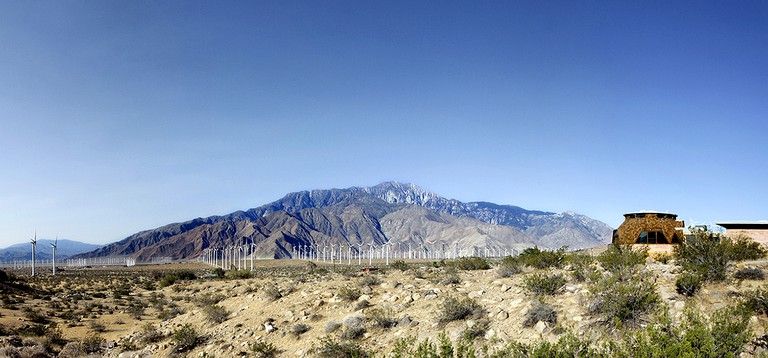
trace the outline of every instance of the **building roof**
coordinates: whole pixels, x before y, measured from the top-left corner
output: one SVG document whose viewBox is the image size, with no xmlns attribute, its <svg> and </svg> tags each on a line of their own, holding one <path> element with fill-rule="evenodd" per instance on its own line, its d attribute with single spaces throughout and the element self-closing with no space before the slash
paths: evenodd
<svg viewBox="0 0 768 358">
<path fill-rule="evenodd" d="M 741 221 L 721 222 L 717 222 L 716 224 L 727 229 L 768 229 L 768 221 L 764 220 L 760 221 Z"/>
<path fill-rule="evenodd" d="M 677 217 L 677 214 L 673 214 L 673 213 L 659 211 L 649 210 L 641 210 L 639 211 L 625 213 L 624 216 L 638 214 L 657 214 L 672 215 L 676 217 Z"/>
</svg>

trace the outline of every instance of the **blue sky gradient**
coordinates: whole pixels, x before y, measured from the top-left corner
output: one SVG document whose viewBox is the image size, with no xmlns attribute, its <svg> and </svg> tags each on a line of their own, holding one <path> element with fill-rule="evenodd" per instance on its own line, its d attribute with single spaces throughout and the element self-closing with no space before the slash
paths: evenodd
<svg viewBox="0 0 768 358">
<path fill-rule="evenodd" d="M 112 243 L 133 233 L 169 223 L 259 206 L 296 190 L 369 186 L 390 180 L 415 183 L 438 194 L 464 201 L 489 201 L 545 211 L 576 211 L 618 227 L 625 212 L 644 209 L 669 211 L 696 222 L 768 219 L 768 141 L 768 4 L 764 2 L 653 1 L 633 3 L 618 1 L 440 2 L 284 1 L 184 1 L 0 1 L 0 248 L 29 239 L 34 233 L 94 243 Z"/>
</svg>

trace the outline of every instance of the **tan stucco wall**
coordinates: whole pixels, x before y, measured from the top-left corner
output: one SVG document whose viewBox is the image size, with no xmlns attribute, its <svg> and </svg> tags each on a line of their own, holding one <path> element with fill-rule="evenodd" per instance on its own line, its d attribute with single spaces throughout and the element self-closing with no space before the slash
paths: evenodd
<svg viewBox="0 0 768 358">
<path fill-rule="evenodd" d="M 726 236 L 731 237 L 736 237 L 742 235 L 752 238 L 753 240 L 762 244 L 768 246 L 768 230 L 761 230 L 739 229 L 726 229 Z"/>
</svg>

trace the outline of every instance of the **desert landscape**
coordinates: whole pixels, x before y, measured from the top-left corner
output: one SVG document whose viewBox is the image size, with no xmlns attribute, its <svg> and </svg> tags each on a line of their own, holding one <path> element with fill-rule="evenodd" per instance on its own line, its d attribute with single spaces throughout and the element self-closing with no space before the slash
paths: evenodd
<svg viewBox="0 0 768 358">
<path fill-rule="evenodd" d="M 129 267 L 68 269 L 32 277 L 20 272 L 6 272 L 2 284 L 0 357 L 92 356 L 127 357 L 183 356 L 196 357 L 254 356 L 259 357 L 423 357 L 586 356 L 766 356 L 768 318 L 763 273 L 766 261 L 744 260 L 742 248 L 755 248 L 754 243 L 725 241 L 729 247 L 702 239 L 703 247 L 691 239 L 693 251 L 656 255 L 632 248 L 611 245 L 579 252 L 528 249 L 519 256 L 494 261 L 476 257 L 451 260 L 374 262 L 372 267 L 296 260 L 260 260 L 253 271 L 223 270 L 199 263 L 181 263 Z M 725 262 L 713 260 L 715 254 L 728 256 Z M 692 263 L 691 257 L 709 259 L 703 263 Z M 751 260 L 766 252 L 747 253 Z"/>
</svg>

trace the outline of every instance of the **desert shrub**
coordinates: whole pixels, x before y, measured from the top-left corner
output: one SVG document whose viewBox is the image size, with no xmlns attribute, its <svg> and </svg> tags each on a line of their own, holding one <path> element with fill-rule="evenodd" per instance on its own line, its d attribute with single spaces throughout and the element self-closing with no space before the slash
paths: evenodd
<svg viewBox="0 0 768 358">
<path fill-rule="evenodd" d="M 395 269 L 402 271 L 405 271 L 409 269 L 409 266 L 405 261 L 401 260 L 395 260 L 390 266 Z"/>
<path fill-rule="evenodd" d="M 470 341 L 475 339 L 479 337 L 483 337 L 487 331 L 490 326 L 490 322 L 488 319 L 484 318 L 476 321 L 472 325 L 467 327 L 462 334 L 462 337 L 466 340 Z"/>
<path fill-rule="evenodd" d="M 614 354 L 617 356 L 654 357 L 738 357 L 744 346 L 748 341 L 751 333 L 748 328 L 749 314 L 741 307 L 736 306 L 716 311 L 708 322 L 701 314 L 693 310 L 686 310 L 685 319 L 678 325 L 673 325 L 668 318 L 662 318 L 657 323 L 649 325 L 647 329 L 635 333 L 621 342 L 621 348 Z"/>
<path fill-rule="evenodd" d="M 427 338 L 420 342 L 417 342 L 416 337 L 411 337 L 401 338 L 395 341 L 392 350 L 388 356 L 395 358 L 408 358 L 412 357 L 425 358 L 446 358 L 450 357 L 463 358 L 476 357 L 477 355 L 471 341 L 470 334 L 466 334 L 454 345 L 443 331 L 438 335 L 438 339 L 434 342 Z"/>
<path fill-rule="evenodd" d="M 473 299 L 469 298 L 458 299 L 453 297 L 448 297 L 443 301 L 439 315 L 438 320 L 443 323 L 470 318 L 476 319 L 485 316 L 485 309 L 477 302 Z"/>
<path fill-rule="evenodd" d="M 744 268 L 739 270 L 734 273 L 734 278 L 740 280 L 763 280 L 765 277 L 763 270 L 759 268 Z"/>
<path fill-rule="evenodd" d="M 361 292 L 358 289 L 345 286 L 343 286 L 339 288 L 338 295 L 338 296 L 344 300 L 348 301 L 352 301 L 356 300 L 361 296 Z"/>
<path fill-rule="evenodd" d="M 542 269 L 556 267 L 560 267 L 563 265 L 565 257 L 565 247 L 554 251 L 550 250 L 541 250 L 537 247 L 525 249 L 518 257 L 517 260 L 518 260 L 527 266 Z"/>
<path fill-rule="evenodd" d="M 88 354 L 83 347 L 82 343 L 78 342 L 70 342 L 65 344 L 59 353 L 58 358 L 80 358 L 85 356 Z M 0 356 L 15 357 L 11 355 L 3 355 L 1 350 L 0 352 Z"/>
<path fill-rule="evenodd" d="M 222 268 L 218 267 L 212 271 L 212 273 L 213 275 L 218 278 L 224 278 L 226 273 L 225 272 Z"/>
<path fill-rule="evenodd" d="M 538 296 L 543 295 L 553 295 L 559 292 L 566 282 L 565 278 L 560 274 L 548 276 L 548 275 L 536 273 L 525 277 L 524 284 L 525 289 L 531 293 Z"/>
<path fill-rule="evenodd" d="M 357 339 L 361 337 L 365 334 L 366 330 L 362 325 L 352 325 L 344 328 L 344 329 L 340 335 L 340 338 L 346 340 L 352 340 Z"/>
<path fill-rule="evenodd" d="M 189 270 L 181 270 L 176 273 L 178 279 L 183 280 L 193 280 L 197 279 L 197 276 L 193 271 Z"/>
<path fill-rule="evenodd" d="M 210 323 L 218 324 L 222 323 L 228 319 L 229 313 L 225 308 L 219 305 L 210 305 L 203 308 L 203 311 L 207 318 Z"/>
<path fill-rule="evenodd" d="M 5 271 L 1 270 L 0 271 L 0 282 L 6 282 L 10 280 L 10 278 L 8 274 Z"/>
<path fill-rule="evenodd" d="M 748 309 L 757 314 L 762 314 L 768 316 L 768 289 L 763 287 L 748 291 L 742 293 L 743 305 Z"/>
<path fill-rule="evenodd" d="M 330 337 L 323 337 L 317 345 L 309 351 L 320 358 L 361 358 L 368 357 L 371 355 L 359 345 L 352 342 L 347 342 L 337 341 Z"/>
<path fill-rule="evenodd" d="M 366 321 L 370 322 L 372 326 L 378 328 L 387 329 L 393 327 L 397 324 L 397 320 L 395 319 L 391 310 L 379 308 L 375 308 L 367 311 L 365 315 Z"/>
<path fill-rule="evenodd" d="M 46 324 L 50 322 L 49 318 L 42 310 L 34 309 L 30 308 L 32 307 L 28 307 L 24 309 L 24 315 L 30 322 L 42 324 Z"/>
<path fill-rule="evenodd" d="M 453 262 L 455 267 L 460 270 L 470 271 L 477 270 L 487 270 L 491 268 L 491 264 L 489 264 L 487 260 L 481 257 L 460 257 L 459 259 Z"/>
<path fill-rule="evenodd" d="M 218 293 L 214 294 L 205 294 L 198 297 L 194 298 L 194 302 L 200 307 L 204 307 L 217 304 L 226 298 L 224 295 Z"/>
<path fill-rule="evenodd" d="M 139 341 L 143 344 L 148 344 L 158 342 L 164 338 L 163 334 L 153 325 L 150 323 L 145 323 L 141 328 L 139 335 Z"/>
<path fill-rule="evenodd" d="M 283 296 L 279 289 L 277 285 L 273 284 L 268 284 L 264 286 L 263 285 L 262 290 L 267 298 L 274 301 L 279 299 Z"/>
<path fill-rule="evenodd" d="M 357 283 L 361 286 L 367 286 L 371 287 L 372 286 L 376 286 L 381 284 L 381 280 L 378 277 L 370 275 L 369 275 L 362 277 Z"/>
<path fill-rule="evenodd" d="M 448 273 L 440 280 L 440 284 L 447 285 L 456 284 L 460 284 L 462 281 L 458 274 L 454 273 Z"/>
<path fill-rule="evenodd" d="M 574 281 L 579 282 L 585 282 L 594 271 L 592 265 L 595 260 L 593 256 L 587 254 L 579 253 L 573 253 L 566 256 L 565 260 L 570 266 L 570 273 Z"/>
<path fill-rule="evenodd" d="M 185 313 L 184 312 L 184 311 L 181 307 L 174 303 L 171 303 L 161 311 L 158 314 L 158 318 L 162 320 L 167 320 L 178 316 Z"/>
<path fill-rule="evenodd" d="M 522 272 L 520 261 L 515 258 L 510 256 L 505 256 L 501 261 L 497 270 L 498 277 L 511 277 L 516 274 Z"/>
<path fill-rule="evenodd" d="M 592 295 L 588 304 L 588 311 L 597 317 L 597 321 L 610 327 L 619 328 L 626 326 L 635 326 L 644 320 L 645 316 L 654 311 L 659 307 L 661 300 L 654 283 L 646 281 L 638 277 L 632 277 L 623 281 L 615 276 L 610 276 L 595 284 L 591 291 Z"/>
<path fill-rule="evenodd" d="M 726 277 L 726 271 L 728 262 L 730 258 L 730 243 L 728 239 L 722 239 L 717 235 L 707 232 L 702 232 L 688 238 L 682 243 L 674 247 L 674 252 L 678 263 L 682 266 L 685 271 L 696 273 L 705 281 L 723 281 Z"/>
<path fill-rule="evenodd" d="M 525 344 L 514 342 L 503 348 L 495 352 L 490 357 L 499 358 L 504 357 L 547 358 L 551 357 L 564 358 L 571 357 L 588 358 L 613 357 L 613 355 L 604 353 L 600 348 L 593 347 L 590 341 L 585 339 L 581 339 L 572 333 L 568 333 L 560 337 L 557 342 L 553 343 L 547 340 L 542 340 L 529 344 Z"/>
<path fill-rule="evenodd" d="M 171 333 L 171 338 L 174 344 L 175 351 L 180 352 L 185 352 L 190 350 L 197 346 L 201 339 L 197 331 L 194 327 L 189 324 L 185 324 L 180 328 L 176 330 Z"/>
<path fill-rule="evenodd" d="M 740 235 L 731 239 L 730 246 L 730 259 L 734 261 L 753 260 L 758 260 L 768 256 L 768 250 L 762 245 L 751 238 L 743 235 Z"/>
<path fill-rule="evenodd" d="M 339 329 L 342 325 L 341 323 L 334 321 L 330 321 L 326 323 L 324 330 L 326 334 L 331 333 Z"/>
<path fill-rule="evenodd" d="M 140 303 L 133 303 L 135 304 L 131 304 L 127 309 L 128 314 L 129 313 L 131 317 L 137 320 L 141 319 L 144 313 L 145 309 L 144 305 Z"/>
<path fill-rule="evenodd" d="M 637 266 L 644 264 L 645 259 L 648 255 L 648 250 L 644 248 L 642 249 L 634 249 L 629 245 L 623 245 L 613 244 L 608 246 L 607 250 L 598 255 L 596 259 L 600 264 L 602 268 L 614 274 L 625 275 L 630 275 Z"/>
<path fill-rule="evenodd" d="M 355 304 L 355 310 L 361 310 L 370 306 L 371 306 L 370 302 L 367 300 L 364 299 L 359 301 Z"/>
<path fill-rule="evenodd" d="M 667 253 L 659 253 L 655 255 L 654 254 L 654 259 L 658 262 L 664 264 L 668 264 L 669 262 L 673 257 L 673 256 Z"/>
<path fill-rule="evenodd" d="M 251 350 L 257 358 L 271 358 L 278 357 L 283 351 L 278 348 L 271 343 L 262 341 L 257 341 L 251 345 Z"/>
<path fill-rule="evenodd" d="M 101 351 L 103 346 L 105 342 L 105 339 L 96 334 L 91 335 L 87 336 L 81 341 L 82 347 L 87 353 L 97 353 Z"/>
<path fill-rule="evenodd" d="M 550 306 L 546 304 L 536 301 L 526 313 L 524 318 L 523 325 L 525 327 L 532 327 L 541 321 L 554 325 L 557 321 L 557 312 Z"/>
<path fill-rule="evenodd" d="M 675 282 L 676 288 L 677 293 L 682 294 L 686 296 L 691 297 L 697 293 L 700 289 L 702 285 L 702 279 L 698 274 L 694 273 L 686 272 L 682 272 L 678 277 Z"/>
<path fill-rule="evenodd" d="M 296 337 L 298 337 L 302 334 L 305 333 L 311 329 L 311 327 L 305 324 L 301 323 L 298 323 L 291 327 L 290 332 L 290 333 Z"/>
<path fill-rule="evenodd" d="M 91 321 L 89 325 L 92 331 L 100 333 L 106 331 L 106 326 L 101 322 L 97 321 L 93 320 L 95 321 Z"/>
<path fill-rule="evenodd" d="M 225 276 L 226 278 L 235 280 L 238 279 L 249 279 L 253 277 L 253 273 L 248 270 L 242 269 L 244 270 L 231 270 L 227 272 Z"/>
</svg>

